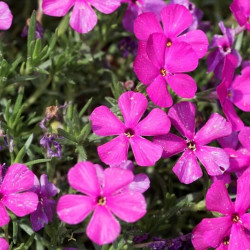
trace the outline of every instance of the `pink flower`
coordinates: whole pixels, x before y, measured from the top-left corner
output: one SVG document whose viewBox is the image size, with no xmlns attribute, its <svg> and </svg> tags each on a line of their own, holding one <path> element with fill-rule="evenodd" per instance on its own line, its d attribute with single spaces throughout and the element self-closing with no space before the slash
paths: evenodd
<svg viewBox="0 0 250 250">
<path fill-rule="evenodd" d="M 126 170 L 118 168 L 108 168 L 99 172 L 96 166 L 90 162 L 80 162 L 70 169 L 68 176 L 68 181 L 73 188 L 85 194 L 86 195 L 74 194 L 63 195 L 58 202 L 57 211 L 59 218 L 65 222 L 71 224 L 77 224 L 83 221 L 93 210 L 93 214 L 87 227 L 86 232 L 88 237 L 97 244 L 101 245 L 109 243 L 115 240 L 118 236 L 120 232 L 120 225 L 116 218 L 112 215 L 114 214 L 122 220 L 129 223 L 135 222 L 145 215 L 146 211 L 146 203 L 145 199 L 141 193 L 132 191 L 127 188 L 134 178 L 133 174 L 130 170 Z"/>
<path fill-rule="evenodd" d="M 243 146 L 244 147 L 250 152 L 250 127 L 244 127 L 240 132 L 238 136 L 239 138 L 239 140 Z"/>
<path fill-rule="evenodd" d="M 33 187 L 35 175 L 23 164 L 15 163 L 8 168 L 5 177 L 1 164 L 0 167 L 0 227 L 5 225 L 11 220 L 5 207 L 6 206 L 10 210 L 17 216 L 22 217 L 35 211 L 37 207 L 38 201 L 38 196 L 33 192 L 26 191 Z"/>
<path fill-rule="evenodd" d="M 245 26 L 248 31 L 250 31 L 250 6 L 249 1 L 245 0 L 233 0 L 233 2 L 230 6 L 230 9 L 238 22 L 240 26 Z"/>
<path fill-rule="evenodd" d="M 234 131 L 240 131 L 244 126 L 244 124 L 238 116 L 233 106 L 233 104 L 237 106 L 240 109 L 244 111 L 250 111 L 250 86 L 249 82 L 250 72 L 250 67 L 243 68 L 241 75 L 237 76 L 233 79 L 235 69 L 237 64 L 237 59 L 232 55 L 230 54 L 225 57 L 225 61 L 223 70 L 222 75 L 222 81 L 217 88 L 217 93 L 224 113 L 231 124 Z"/>
<path fill-rule="evenodd" d="M 9 249 L 9 245 L 5 239 L 4 238 L 0 238 L 0 250 L 8 250 Z"/>
<path fill-rule="evenodd" d="M 171 122 L 174 126 L 184 138 L 184 139 L 171 133 L 161 136 L 154 137 L 154 142 L 162 146 L 163 148 L 163 157 L 168 158 L 181 152 L 184 152 L 175 165 L 173 171 L 182 183 L 188 184 L 198 179 L 202 176 L 202 171 L 197 160 L 198 159 L 206 169 L 208 174 L 212 176 L 220 175 L 228 169 L 229 165 L 229 157 L 223 149 L 209 146 L 204 146 L 207 144 L 218 138 L 231 134 L 231 125 L 220 115 L 214 112 L 204 126 L 195 134 L 195 117 L 196 109 L 194 104 L 190 102 L 182 102 L 176 104 L 169 109 L 169 115 Z"/>
<path fill-rule="evenodd" d="M 10 10 L 8 6 L 5 2 L 0 1 L 0 30 L 8 30 L 10 27 L 11 26 L 13 17 Z"/>
<path fill-rule="evenodd" d="M 237 182 L 237 194 L 235 202 L 232 202 L 229 196 L 225 185 L 222 181 L 218 181 L 212 184 L 206 195 L 206 206 L 209 211 L 215 211 L 225 216 L 215 218 L 205 218 L 194 228 L 192 242 L 196 250 L 204 250 L 209 248 L 238 250 L 243 249 L 249 249 L 250 243 L 250 213 L 246 213 L 250 206 L 250 197 L 249 193 L 250 187 L 250 172 L 248 171 L 239 178 Z"/>
<path fill-rule="evenodd" d="M 204 32 L 200 30 L 194 30 L 181 34 L 190 27 L 193 21 L 193 17 L 187 8 L 181 5 L 177 4 L 170 4 L 161 10 L 161 20 L 163 25 L 163 29 L 155 14 L 150 12 L 141 14 L 134 22 L 134 29 L 135 35 L 140 42 L 139 49 L 145 47 L 145 43 L 149 38 L 150 35 L 154 33 L 162 33 L 165 37 L 166 42 L 165 46 L 169 47 L 173 44 L 177 42 L 184 42 L 190 44 L 197 56 L 199 58 L 203 57 L 207 51 L 208 45 L 208 40 Z"/>
<path fill-rule="evenodd" d="M 87 33 L 94 28 L 97 22 L 97 16 L 95 12 L 91 7 L 92 6 L 102 13 L 109 14 L 115 11 L 120 5 L 120 0 L 110 0 L 106 1 L 98 0 L 43 0 L 42 6 L 44 13 L 48 15 L 60 17 L 66 15 L 73 6 L 72 14 L 70 18 L 70 24 L 73 29 L 80 33 Z"/>
<path fill-rule="evenodd" d="M 197 88 L 196 84 L 193 78 L 182 72 L 188 72 L 194 70 L 198 65 L 198 57 L 190 45 L 184 42 L 175 42 L 170 47 L 166 47 L 167 39 L 165 35 L 161 33 L 155 33 L 150 36 L 146 45 L 146 54 L 139 51 L 134 63 L 134 71 L 138 78 L 143 84 L 148 85 L 147 90 L 148 96 L 155 105 L 162 107 L 170 107 L 173 103 L 172 98 L 167 87 L 167 82 L 176 94 L 184 98 L 194 98 Z"/>
<path fill-rule="evenodd" d="M 170 126 L 169 118 L 163 110 L 155 108 L 142 120 L 140 120 L 147 108 L 148 103 L 146 97 L 142 94 L 129 91 L 122 94 L 119 98 L 118 105 L 124 118 L 124 124 L 105 106 L 97 107 L 90 116 L 90 120 L 92 121 L 92 129 L 94 133 L 100 136 L 108 136 L 119 135 L 107 143 L 98 147 L 98 153 L 101 160 L 108 165 L 116 165 L 126 161 L 129 147 L 131 144 L 136 163 L 141 166 L 152 166 L 160 159 L 162 152 L 162 147 L 142 137 L 143 136 L 153 136 L 168 133 Z"/>
<path fill-rule="evenodd" d="M 133 32 L 134 21 L 139 14 L 147 12 L 152 12 L 156 14 L 158 18 L 160 16 L 160 12 L 162 9 L 162 8 L 166 6 L 166 3 L 162 0 L 121 0 L 122 3 L 128 3 L 128 7 L 124 15 L 123 20 L 122 22 L 125 29 L 131 32 Z"/>
<path fill-rule="evenodd" d="M 43 174 L 40 178 L 40 184 L 39 181 L 36 176 L 35 179 L 34 186 L 31 190 L 35 192 L 38 196 L 39 198 L 39 202 L 36 211 L 35 211 L 30 215 L 30 219 L 32 227 L 34 231 L 38 231 L 45 226 L 43 224 L 47 224 L 53 220 L 53 218 L 55 211 L 56 205 L 56 201 L 50 198 L 57 194 L 57 189 L 53 184 L 48 181 L 48 179 L 47 175 Z"/>
</svg>

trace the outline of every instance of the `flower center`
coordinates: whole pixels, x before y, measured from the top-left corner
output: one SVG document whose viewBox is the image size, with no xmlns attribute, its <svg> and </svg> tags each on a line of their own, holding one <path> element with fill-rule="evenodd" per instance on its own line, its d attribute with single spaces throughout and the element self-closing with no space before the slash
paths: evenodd
<svg viewBox="0 0 250 250">
<path fill-rule="evenodd" d="M 170 47 L 172 45 L 172 41 L 169 39 L 168 38 L 166 45 L 166 47 Z"/>
<path fill-rule="evenodd" d="M 231 52 L 231 48 L 225 45 L 223 47 L 222 45 L 222 49 L 224 53 L 230 53 Z"/>
<path fill-rule="evenodd" d="M 192 141 L 187 141 L 187 147 L 191 150 L 195 151 L 196 150 L 196 146 L 194 142 Z"/>
<path fill-rule="evenodd" d="M 4 195 L 1 193 L 0 194 L 0 201 L 1 201 Z"/>
<path fill-rule="evenodd" d="M 229 245 L 229 236 L 225 236 L 227 237 L 224 237 L 223 242 L 224 245 Z"/>
<path fill-rule="evenodd" d="M 250 25 L 250 16 L 247 21 Z"/>
<path fill-rule="evenodd" d="M 99 196 L 97 199 L 97 204 L 101 206 L 107 205 L 106 204 L 106 197 L 102 196 Z"/>
<path fill-rule="evenodd" d="M 132 138 L 135 134 L 134 130 L 130 128 L 129 128 L 125 130 L 125 134 L 128 138 Z"/>
<path fill-rule="evenodd" d="M 162 68 L 160 69 L 160 73 L 164 78 L 166 76 L 168 72 L 167 73 L 166 69 Z"/>
<path fill-rule="evenodd" d="M 234 214 L 232 214 L 231 218 L 234 223 L 236 223 L 240 221 L 240 218 L 238 214 L 236 213 Z"/>
</svg>

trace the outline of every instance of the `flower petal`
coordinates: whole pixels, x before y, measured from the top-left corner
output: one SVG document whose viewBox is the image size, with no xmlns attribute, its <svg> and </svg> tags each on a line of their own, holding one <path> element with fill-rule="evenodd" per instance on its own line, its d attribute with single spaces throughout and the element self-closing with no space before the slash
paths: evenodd
<svg viewBox="0 0 250 250">
<path fill-rule="evenodd" d="M 1 250 L 8 250 L 9 249 L 9 245 L 5 239 L 4 238 L 0 238 L 0 242 Z"/>
<path fill-rule="evenodd" d="M 196 158 L 196 157 L 192 151 L 188 150 L 186 150 L 179 159 L 175 165 L 173 169 L 173 171 L 177 176 L 182 183 L 189 184 L 195 181 L 201 177 L 202 177 L 202 171 Z"/>
<path fill-rule="evenodd" d="M 106 195 L 110 194 L 110 195 L 114 192 L 119 190 L 127 186 L 133 181 L 134 177 L 133 173 L 132 171 L 118 168 L 108 168 L 104 170 L 104 181 L 103 194 Z"/>
<path fill-rule="evenodd" d="M 163 150 L 162 158 L 168 158 L 179 153 L 184 151 L 185 148 L 187 148 L 187 142 L 183 139 L 176 135 L 171 133 L 167 133 L 169 134 L 154 137 L 154 138 L 153 142 L 157 144 L 162 146 Z"/>
<path fill-rule="evenodd" d="M 184 42 L 190 44 L 195 52 L 198 58 L 202 58 L 206 53 L 207 52 L 209 43 L 206 35 L 203 31 L 199 30 L 192 30 L 182 35 L 175 39 L 176 42 Z"/>
<path fill-rule="evenodd" d="M 213 113 L 210 117 L 209 119 L 203 127 L 196 133 L 195 138 L 195 142 L 200 144 L 201 145 L 205 145 L 216 139 L 229 135 L 232 133 L 232 127 L 230 123 L 223 117 L 219 114 L 217 113 Z"/>
<path fill-rule="evenodd" d="M 90 162 L 86 161 L 87 162 L 81 162 L 77 163 L 74 167 L 69 170 L 68 175 L 68 180 L 70 185 L 75 189 L 81 192 L 91 196 L 98 196 L 100 193 L 100 185 L 98 181 L 96 169 L 94 165 Z"/>
<path fill-rule="evenodd" d="M 230 230 L 232 225 L 231 216 L 226 216 L 226 217 L 203 219 L 194 229 L 192 233 L 193 235 L 192 242 L 195 249 L 200 250 L 207 249 L 211 247 L 215 248 L 219 246 L 223 241 L 224 240 L 222 239 L 230 234 Z"/>
<path fill-rule="evenodd" d="M 95 12 L 86 1 L 76 1 L 72 13 L 70 20 L 70 23 L 71 27 L 79 33 L 87 33 L 94 28 L 97 22 L 97 16 Z"/>
<path fill-rule="evenodd" d="M 102 206 L 97 206 L 91 219 L 87 227 L 87 228 L 86 232 L 88 237 L 93 241 L 98 244 L 101 245 L 107 244 L 113 242 L 119 235 L 121 230 L 119 222 L 118 222 L 112 214 L 106 207 Z"/>
<path fill-rule="evenodd" d="M 109 165 L 117 164 L 121 164 L 123 162 L 127 160 L 128 149 L 129 147 L 129 142 L 128 138 L 124 135 L 121 135 L 117 137 L 106 143 L 102 145 L 97 148 L 98 154 L 101 160 L 105 163 Z"/>
<path fill-rule="evenodd" d="M 162 107 L 168 107 L 172 106 L 173 102 L 171 95 L 170 95 L 167 87 L 167 83 L 163 76 L 159 74 L 147 88 L 146 90 L 148 95 L 150 99 L 154 104 L 159 106 Z"/>
<path fill-rule="evenodd" d="M 197 86 L 195 80 L 190 76 L 186 74 L 173 74 L 175 75 L 170 75 L 170 76 L 166 78 L 168 83 L 175 93 L 179 96 L 183 98 L 192 98 L 194 97 L 197 90 Z"/>
<path fill-rule="evenodd" d="M 130 141 L 133 152 L 135 159 L 136 163 L 140 166 L 152 166 L 156 163 L 155 162 L 159 160 L 162 154 L 162 147 L 142 137 L 138 136 L 134 136 Z"/>
<path fill-rule="evenodd" d="M 239 140 L 243 146 L 249 150 L 250 152 L 250 127 L 245 127 L 242 129 L 241 130 L 238 136 Z"/>
<path fill-rule="evenodd" d="M 196 108 L 194 104 L 190 102 L 180 102 L 171 107 L 168 114 L 170 118 L 171 122 L 172 125 L 178 130 L 180 134 L 186 137 L 191 140 L 193 139 L 195 131 L 195 118 Z"/>
<path fill-rule="evenodd" d="M 150 187 L 150 181 L 147 175 L 145 174 L 138 174 L 134 176 L 134 180 L 129 184 L 129 190 L 131 191 L 143 193 Z"/>
<path fill-rule="evenodd" d="M 181 5 L 177 4 L 170 4 L 163 8 L 161 12 L 161 18 L 163 25 L 165 34 L 166 34 L 168 38 L 174 38 L 180 34 L 184 31 L 192 24 L 193 20 L 193 18 L 191 14 L 187 8 Z"/>
<path fill-rule="evenodd" d="M 1 188 L 1 192 L 5 193 L 3 194 L 8 194 L 16 192 L 21 192 L 32 188 L 34 183 L 34 176 L 33 172 L 28 169 L 28 167 L 23 164 L 17 163 L 11 165 L 8 169 L 2 184 Z"/>
<path fill-rule="evenodd" d="M 100 0 L 88 0 L 88 2 L 92 5 L 99 11 L 105 14 L 109 14 L 115 11 L 120 5 L 120 1 L 118 0 L 110 0 L 106 1 Z"/>
<path fill-rule="evenodd" d="M 250 243 L 250 234 L 248 230 L 248 232 L 238 223 L 236 223 L 232 225 L 232 228 L 230 236 L 229 244 L 229 248 L 230 250 L 249 249 Z"/>
<path fill-rule="evenodd" d="M 134 31 L 135 35 L 138 40 L 147 40 L 150 34 L 157 32 L 163 32 L 160 24 L 155 14 L 151 12 L 147 12 L 142 14 L 137 17 L 134 23 Z"/>
<path fill-rule="evenodd" d="M 145 54 L 145 52 L 142 47 L 138 52 L 133 65 L 134 71 L 136 75 L 141 82 L 146 85 L 150 84 L 159 74 L 160 76 L 160 68 L 156 67 L 149 59 Z"/>
<path fill-rule="evenodd" d="M 45 14 L 47 15 L 54 16 L 58 16 L 58 17 L 66 15 L 67 13 L 74 4 L 75 2 L 75 0 L 43 0 L 42 4 L 42 8 Z"/>
<path fill-rule="evenodd" d="M 44 224 L 48 224 L 48 219 L 46 213 L 44 211 L 42 206 L 40 205 L 42 204 L 38 204 L 38 206 L 36 210 L 37 211 L 35 211 L 30 215 L 30 219 L 32 228 L 35 232 L 38 231 L 44 227 Z"/>
<path fill-rule="evenodd" d="M 33 212 L 37 209 L 38 201 L 38 195 L 32 192 L 25 192 L 23 193 L 15 193 L 9 194 L 2 199 L 3 204 L 9 209 L 16 215 L 20 217 L 22 217 Z"/>
<path fill-rule="evenodd" d="M 234 0 L 230 6 L 230 9 L 238 22 L 240 26 L 243 26 L 247 21 L 247 19 L 245 15 L 244 14 L 244 2 L 245 4 L 249 3 L 247 1 L 243 1 L 241 2 L 238 0 Z"/>
<path fill-rule="evenodd" d="M 130 8 L 128 7 L 123 16 L 123 18 L 122 23 L 124 28 L 128 31 L 132 33 L 134 32 L 134 23 L 138 15 L 138 10 L 134 8 Z"/>
<path fill-rule="evenodd" d="M 228 194 L 228 192 L 224 182 L 219 180 L 215 182 L 214 182 L 208 190 L 206 196 L 206 204 L 207 210 L 212 211 L 218 212 L 225 215 L 229 215 L 233 213 L 234 211 L 234 206 Z"/>
<path fill-rule="evenodd" d="M 164 67 L 165 57 L 165 53 L 166 49 L 167 39 L 164 33 L 153 33 L 153 34 L 149 36 L 149 38 L 147 42 L 146 49 L 149 60 L 157 67 L 161 68 Z"/>
<path fill-rule="evenodd" d="M 4 2 L 1 1 L 0 4 L 0 30 L 8 30 L 10 27 L 11 26 L 13 17 L 8 5 Z"/>
<path fill-rule="evenodd" d="M 2 227 L 7 224 L 9 223 L 10 219 L 10 218 L 6 209 L 3 203 L 1 201 L 0 204 L 0 216 L 1 214 L 0 219 L 0 227 Z"/>
<path fill-rule="evenodd" d="M 127 161 L 120 163 L 122 164 L 114 165 L 110 165 L 110 167 L 116 167 L 129 170 L 132 171 L 133 171 L 135 166 L 134 165 L 132 161 L 131 160 L 127 160 Z"/>
<path fill-rule="evenodd" d="M 147 116 L 147 117 L 142 120 L 136 127 L 136 130 L 139 135 L 144 136 L 154 136 L 159 135 L 166 134 L 169 132 L 171 124 L 170 125 L 170 121 L 167 115 L 164 111 L 160 109 L 155 108 L 150 111 L 150 112 Z"/>
<path fill-rule="evenodd" d="M 105 106 L 101 106 L 96 108 L 95 108 L 93 112 L 91 114 L 89 120 L 91 120 L 92 124 L 92 129 L 94 133 L 100 136 L 103 136 L 118 135 L 125 132 L 125 126 L 113 113 L 110 109 Z"/>
<path fill-rule="evenodd" d="M 198 58 L 196 54 L 192 48 L 189 44 L 182 42 L 176 42 L 171 45 L 166 51 L 165 56 L 165 67 L 168 72 L 173 73 L 179 73 L 192 71 L 197 68 L 198 64 Z"/>
<path fill-rule="evenodd" d="M 134 128 L 137 124 L 146 110 L 147 108 L 148 103 L 147 99 L 143 94 L 134 92 L 133 91 L 129 91 L 124 93 L 119 97 L 118 104 L 120 109 L 123 115 L 125 124 L 127 128 Z"/>
<path fill-rule="evenodd" d="M 131 223 L 136 221 L 143 217 L 146 213 L 146 201 L 143 195 L 139 192 L 127 191 L 128 192 L 123 192 L 113 196 L 107 198 L 107 205 L 113 213 L 123 221 Z"/>
<path fill-rule="evenodd" d="M 40 178 L 41 188 L 41 192 L 44 196 L 49 197 L 51 197 L 55 196 L 58 192 L 56 187 L 52 182 L 51 184 L 48 180 L 48 178 L 46 174 L 42 174 Z"/>
<path fill-rule="evenodd" d="M 223 149 L 215 147 L 205 146 L 200 146 L 195 152 L 195 154 L 199 160 L 206 169 L 208 174 L 212 176 L 216 175 L 220 175 L 224 173 L 229 167 L 229 157 L 225 151 Z"/>
<path fill-rule="evenodd" d="M 61 220 L 69 224 L 77 224 L 84 220 L 91 212 L 95 207 L 95 203 L 93 199 L 89 197 L 81 195 L 67 194 L 69 195 L 64 195 L 59 199 L 57 207 L 57 213 L 60 219 Z"/>
<path fill-rule="evenodd" d="M 250 230 L 250 213 L 247 213 L 243 214 L 240 218 L 242 222 L 243 227 L 249 230 Z"/>
</svg>

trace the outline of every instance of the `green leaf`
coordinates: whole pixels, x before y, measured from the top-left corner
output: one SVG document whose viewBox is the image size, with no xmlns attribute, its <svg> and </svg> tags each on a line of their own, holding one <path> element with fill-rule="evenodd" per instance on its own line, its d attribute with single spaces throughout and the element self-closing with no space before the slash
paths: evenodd
<svg viewBox="0 0 250 250">
<path fill-rule="evenodd" d="M 51 159 L 38 159 L 36 160 L 30 161 L 25 163 L 26 166 L 31 166 L 36 164 L 43 163 L 51 161 Z"/>
<path fill-rule="evenodd" d="M 71 134 L 60 128 L 57 129 L 59 135 L 64 137 L 71 141 L 75 142 L 76 144 L 77 142 L 77 141 L 75 137 Z"/>
<path fill-rule="evenodd" d="M 83 146 L 77 146 L 77 150 L 79 154 L 79 155 L 78 161 L 86 161 L 87 159 L 87 155 L 86 151 Z"/>
<path fill-rule="evenodd" d="M 93 98 L 90 98 L 87 103 L 86 103 L 82 109 L 79 114 L 79 117 L 82 117 L 90 105 L 92 101 Z"/>
<path fill-rule="evenodd" d="M 31 143 L 33 139 L 33 134 L 31 134 L 27 140 L 25 144 L 18 153 L 15 160 L 14 159 L 14 163 L 18 163 L 22 162 L 22 160 L 27 151 L 30 146 Z"/>
<path fill-rule="evenodd" d="M 91 124 L 89 123 L 85 125 L 81 131 L 80 134 L 77 138 L 78 143 L 83 143 L 86 139 L 90 133 L 91 129 Z"/>
</svg>

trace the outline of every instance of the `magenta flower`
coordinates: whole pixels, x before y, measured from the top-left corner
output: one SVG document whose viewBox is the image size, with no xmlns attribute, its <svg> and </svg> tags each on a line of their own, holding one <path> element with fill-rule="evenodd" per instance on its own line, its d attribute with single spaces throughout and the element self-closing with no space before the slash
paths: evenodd
<svg viewBox="0 0 250 250">
<path fill-rule="evenodd" d="M 10 27 L 11 26 L 13 17 L 8 5 L 4 2 L 0 1 L 0 30 L 8 30 Z"/>
<path fill-rule="evenodd" d="M 0 238 L 0 249 L 3 250 L 8 250 L 9 249 L 9 245 L 5 239 L 4 238 Z"/>
<path fill-rule="evenodd" d="M 45 226 L 43 224 L 47 224 L 53 220 L 53 216 L 55 212 L 56 205 L 56 201 L 49 198 L 55 196 L 57 193 L 57 189 L 53 184 L 48 181 L 48 179 L 47 175 L 43 174 L 40 178 L 40 184 L 39 181 L 36 176 L 35 179 L 34 186 L 31 190 L 37 194 L 39 199 L 39 202 L 36 211 L 35 211 L 30 215 L 30 219 L 32 227 L 34 231 L 38 231 Z"/>
<path fill-rule="evenodd" d="M 11 220 L 5 207 L 12 211 L 16 216 L 22 217 L 35 211 L 37 207 L 38 201 L 38 196 L 33 192 L 26 191 L 33 187 L 35 175 L 23 164 L 15 163 L 8 168 L 5 176 L 2 170 L 2 166 L 0 164 L 0 227 L 6 225 Z"/>
<path fill-rule="evenodd" d="M 127 186 L 133 181 L 134 177 L 132 171 L 118 168 L 107 168 L 102 172 L 103 176 L 98 175 L 98 171 L 96 166 L 90 162 L 80 162 L 70 169 L 68 176 L 68 181 L 73 188 L 85 194 L 86 195 L 74 194 L 63 195 L 58 202 L 57 211 L 59 218 L 65 222 L 71 224 L 77 224 L 82 221 L 93 211 L 92 219 L 91 218 L 86 230 L 87 235 L 91 240 L 100 245 L 109 243 L 115 240 L 118 236 L 120 232 L 120 225 L 116 218 L 112 215 L 114 214 L 123 221 L 130 223 L 135 222 L 145 215 L 146 211 L 146 203 L 145 199 L 141 193 L 132 191 L 127 189 Z"/>
<path fill-rule="evenodd" d="M 142 13 L 148 12 L 152 12 L 155 13 L 159 18 L 162 8 L 166 6 L 166 3 L 162 0 L 121 0 L 122 3 L 128 3 L 128 7 L 124 15 L 123 20 L 122 22 L 125 29 L 131 32 L 133 32 L 134 22 L 137 16 Z"/>
<path fill-rule="evenodd" d="M 154 137 L 154 142 L 162 146 L 163 148 L 163 158 L 168 158 L 181 152 L 184 152 L 175 165 L 173 171 L 182 183 L 188 184 L 198 179 L 202 176 L 202 171 L 197 160 L 197 157 L 207 171 L 208 175 L 215 176 L 220 175 L 228 169 L 229 165 L 229 157 L 223 149 L 215 147 L 207 146 L 205 145 L 219 138 L 231 134 L 232 130 L 231 125 L 220 115 L 214 112 L 204 126 L 195 134 L 195 118 L 196 108 L 194 104 L 190 102 L 180 102 L 171 107 L 168 114 L 172 124 L 184 138 L 184 139 L 171 133 L 161 136 Z"/>
<path fill-rule="evenodd" d="M 234 131 L 240 131 L 244 126 L 244 124 L 238 116 L 234 109 L 233 104 L 237 106 L 240 109 L 244 111 L 250 111 L 250 87 L 249 83 L 250 71 L 250 67 L 247 67 L 242 70 L 242 74 L 240 76 L 236 76 L 233 81 L 234 72 L 236 67 L 237 62 L 236 58 L 232 55 L 226 55 L 222 76 L 222 81 L 217 88 L 217 93 L 224 113 L 231 124 Z"/>
<path fill-rule="evenodd" d="M 214 35 L 211 43 L 210 48 L 211 49 L 216 48 L 209 55 L 207 59 L 208 72 L 210 72 L 214 71 L 215 76 L 219 79 L 221 79 L 224 62 L 226 55 L 231 54 L 235 56 L 237 60 L 237 67 L 240 66 L 242 59 L 239 53 L 236 49 L 233 48 L 234 42 L 235 31 L 234 29 L 226 28 L 223 23 L 224 22 L 220 21 L 219 26 L 223 34 L 224 35 Z"/>
<path fill-rule="evenodd" d="M 237 182 L 237 194 L 235 202 L 232 202 L 229 196 L 225 185 L 222 181 L 218 181 L 212 184 L 206 195 L 206 204 L 207 210 L 217 212 L 223 215 L 222 217 L 214 218 L 205 218 L 194 228 L 192 242 L 196 250 L 201 250 L 210 248 L 210 247 L 218 249 L 230 249 L 234 250 L 245 249 L 249 249 L 250 243 L 250 213 L 246 213 L 250 206 L 250 198 L 249 194 L 250 186 L 250 172 L 248 171 L 239 178 Z"/>
<path fill-rule="evenodd" d="M 167 39 L 165 35 L 160 33 L 153 33 L 149 38 L 146 47 L 147 55 L 139 52 L 134 62 L 134 72 L 143 84 L 148 85 L 147 90 L 148 96 L 155 105 L 162 107 L 169 107 L 174 103 L 166 85 L 168 84 L 178 96 L 185 98 L 193 98 L 197 90 L 196 84 L 193 78 L 182 72 L 188 72 L 194 70 L 198 65 L 198 58 L 190 45 L 183 42 L 175 42 L 168 48 L 166 47 Z"/>
<path fill-rule="evenodd" d="M 163 110 L 155 108 L 142 120 L 140 120 L 147 108 L 148 103 L 146 97 L 142 94 L 129 91 L 122 94 L 119 98 L 118 105 L 124 118 L 124 124 L 105 106 L 97 107 L 90 116 L 90 120 L 92 121 L 92 129 L 94 133 L 100 136 L 109 136 L 118 135 L 117 137 L 97 148 L 100 159 L 105 163 L 109 165 L 115 165 L 120 164 L 126 161 L 129 147 L 131 144 L 136 163 L 141 166 L 152 166 L 160 159 L 162 152 L 162 147 L 142 137 L 143 136 L 153 136 L 168 133 L 170 126 L 169 118 Z"/>
<path fill-rule="evenodd" d="M 120 5 L 120 0 L 110 0 L 106 1 L 98 0 L 43 0 L 42 6 L 44 13 L 51 16 L 55 16 L 60 17 L 66 15 L 73 6 L 72 14 L 70 18 L 70 23 L 71 27 L 79 33 L 87 33 L 94 28 L 97 22 L 97 16 L 95 12 L 91 7 L 92 6 L 101 12 L 105 14 L 109 14 L 115 11 Z"/>
<path fill-rule="evenodd" d="M 163 8 L 161 12 L 161 20 L 163 25 L 163 29 L 155 14 L 150 12 L 141 14 L 134 22 L 134 29 L 135 35 L 140 42 L 139 44 L 139 48 L 145 47 L 145 43 L 149 38 L 150 35 L 154 33 L 162 33 L 165 37 L 166 42 L 165 47 L 169 48 L 173 44 L 177 42 L 184 42 L 190 44 L 197 56 L 199 58 L 203 57 L 207 51 L 208 45 L 208 40 L 205 33 L 200 30 L 193 30 L 189 32 L 182 34 L 182 33 L 189 28 L 193 21 L 193 17 L 187 8 L 181 5 L 177 4 L 171 4 Z"/>
<path fill-rule="evenodd" d="M 250 31 L 250 6 L 249 1 L 243 0 L 233 0 L 232 4 L 230 5 L 230 9 L 238 22 L 240 26 L 245 26 L 248 31 Z"/>
</svg>

